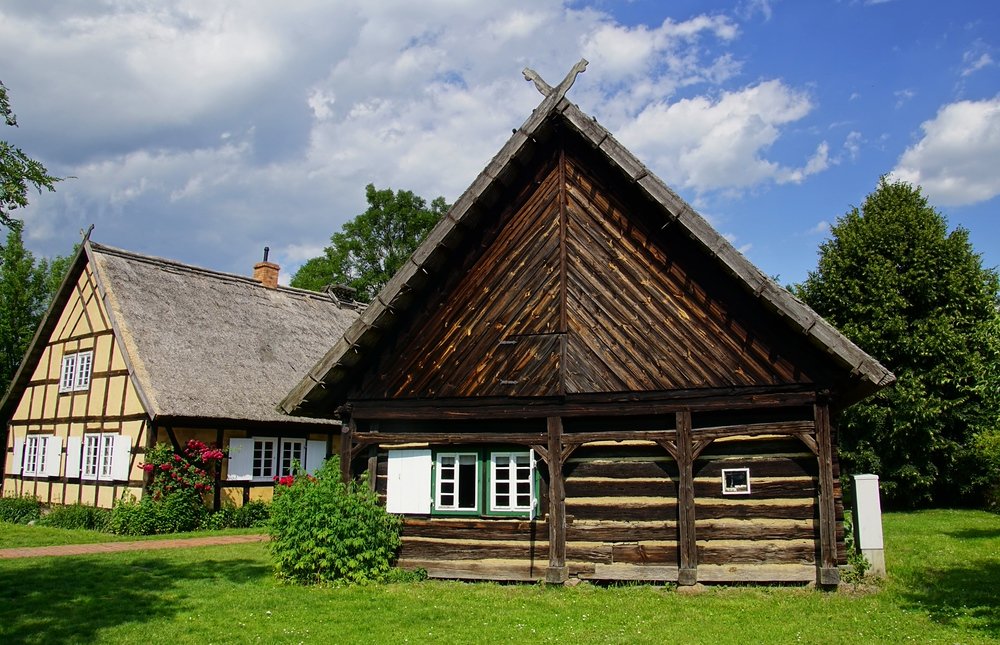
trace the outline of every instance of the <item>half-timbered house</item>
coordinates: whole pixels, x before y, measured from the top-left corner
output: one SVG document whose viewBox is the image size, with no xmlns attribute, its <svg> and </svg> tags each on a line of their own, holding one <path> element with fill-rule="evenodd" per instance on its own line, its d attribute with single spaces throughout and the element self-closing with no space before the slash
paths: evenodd
<svg viewBox="0 0 1000 645">
<path fill-rule="evenodd" d="M 564 97 L 584 61 L 555 89 L 525 70 L 545 97 L 374 301 L 280 405 L 290 414 L 344 420 L 339 449 L 345 478 L 367 471 L 392 512 L 404 515 L 402 566 L 422 567 L 436 577 L 564 581 L 568 578 L 667 581 L 784 581 L 836 583 L 844 554 L 838 460 L 830 413 L 892 383 L 895 377 L 801 302 L 758 270 L 592 118 Z"/>
<path fill-rule="evenodd" d="M 291 418 L 275 410 L 278 402 L 328 347 L 330 338 L 340 335 L 357 316 L 359 307 L 354 301 L 277 285 L 278 265 L 266 261 L 256 264 L 254 277 L 221 273 L 99 245 L 88 240 L 83 242 L 4 399 L 0 403 L 0 417 L 7 425 L 3 495 L 32 494 L 47 503 L 85 503 L 107 507 L 127 491 L 142 496 L 144 451 L 158 442 L 171 443 L 178 452 L 192 438 L 229 449 L 220 475 L 213 504 L 270 498 L 274 476 L 286 473 L 295 461 L 310 469 L 326 457 L 340 426 L 335 421 Z"/>
</svg>

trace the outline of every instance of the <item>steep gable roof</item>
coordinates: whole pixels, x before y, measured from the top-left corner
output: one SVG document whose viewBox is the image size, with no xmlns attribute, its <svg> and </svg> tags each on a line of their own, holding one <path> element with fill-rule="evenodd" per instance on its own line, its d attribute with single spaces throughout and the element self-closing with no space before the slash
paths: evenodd
<svg viewBox="0 0 1000 645">
<path fill-rule="evenodd" d="M 524 74 L 547 96 L 496 155 L 364 313 L 280 404 L 289 414 L 316 415 L 329 414 L 377 356 L 386 337 L 399 332 L 398 322 L 422 304 L 420 298 L 427 286 L 454 268 L 454 250 L 476 229 L 522 171 L 561 131 L 592 149 L 603 164 L 616 173 L 655 208 L 664 228 L 671 227 L 707 256 L 735 284 L 800 338 L 829 357 L 830 361 L 844 375 L 840 391 L 833 393 L 840 403 L 849 403 L 893 382 L 894 376 L 799 300 L 752 265 L 688 205 L 596 122 L 563 96 L 586 63 L 582 60 L 559 86 L 553 89 L 528 69 Z"/>
<path fill-rule="evenodd" d="M 339 338 L 359 314 L 357 303 L 341 303 L 325 294 L 284 287 L 269 289 L 249 277 L 218 272 L 96 244 L 87 240 L 72 264 L 71 269 L 32 343 L 0 410 L 6 417 L 23 390 L 75 280 L 88 261 L 93 268 L 101 298 L 111 320 L 116 342 L 122 347 L 133 382 L 150 418 L 194 422 L 206 419 L 278 423 L 301 422 L 280 413 L 275 406 L 305 369 L 323 356 L 332 339 Z"/>
</svg>

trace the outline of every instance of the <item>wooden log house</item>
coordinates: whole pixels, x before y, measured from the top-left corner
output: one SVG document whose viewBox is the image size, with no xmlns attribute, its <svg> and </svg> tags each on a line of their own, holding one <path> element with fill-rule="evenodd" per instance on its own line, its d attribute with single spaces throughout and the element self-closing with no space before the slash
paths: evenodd
<svg viewBox="0 0 1000 645">
<path fill-rule="evenodd" d="M 280 405 L 290 414 L 344 421 L 339 447 L 345 478 L 367 472 L 390 510 L 404 515 L 401 566 L 425 568 L 432 577 L 563 582 L 570 578 L 693 582 L 835 582 L 845 560 L 836 440 L 830 414 L 893 382 L 893 375 L 748 261 L 602 127 L 564 96 L 587 62 L 583 61 L 554 89 L 528 69 L 525 74 L 545 97 L 375 300 Z"/>
<path fill-rule="evenodd" d="M 144 483 L 143 454 L 158 442 L 169 443 L 179 452 L 191 438 L 229 449 L 230 456 L 219 473 L 213 505 L 270 499 L 274 476 L 286 473 L 296 460 L 310 469 L 323 461 L 335 444 L 340 425 L 333 420 L 292 418 L 278 412 L 276 406 L 305 370 L 325 353 L 331 336 L 340 335 L 359 314 L 360 305 L 348 299 L 278 286 L 278 265 L 266 261 L 256 264 L 254 277 L 226 274 L 95 244 L 87 236 L 0 405 L 0 417 L 7 427 L 2 486 L 2 495 L 32 495 L 49 504 L 82 503 L 107 507 L 127 492 L 141 497 Z"/>
</svg>

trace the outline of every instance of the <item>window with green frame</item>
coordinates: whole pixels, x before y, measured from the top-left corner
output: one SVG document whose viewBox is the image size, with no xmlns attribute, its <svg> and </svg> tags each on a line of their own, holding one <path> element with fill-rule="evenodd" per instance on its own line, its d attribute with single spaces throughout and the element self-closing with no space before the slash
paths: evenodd
<svg viewBox="0 0 1000 645">
<path fill-rule="evenodd" d="M 534 517 L 537 510 L 537 495 L 539 479 L 532 451 L 507 449 L 503 450 L 482 449 L 439 451 L 435 453 L 432 482 L 433 500 L 432 513 L 440 515 L 469 515 Z"/>
</svg>

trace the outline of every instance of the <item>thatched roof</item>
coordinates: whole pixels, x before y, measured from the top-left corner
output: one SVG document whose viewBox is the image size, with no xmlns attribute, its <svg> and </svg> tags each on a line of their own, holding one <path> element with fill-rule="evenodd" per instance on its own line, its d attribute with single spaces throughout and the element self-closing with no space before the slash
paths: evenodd
<svg viewBox="0 0 1000 645">
<path fill-rule="evenodd" d="M 418 295 L 449 266 L 450 252 L 504 192 L 504 188 L 541 146 L 545 146 L 557 129 L 583 140 L 599 152 L 602 158 L 659 208 L 665 225 L 670 224 L 717 261 L 723 270 L 778 317 L 828 355 L 848 377 L 852 386 L 834 395 L 843 403 L 849 403 L 892 383 L 896 377 L 799 300 L 755 267 L 693 209 L 593 119 L 564 96 L 587 61 L 581 61 L 558 87 L 550 87 L 529 69 L 524 73 L 546 97 L 461 196 L 410 259 L 386 285 L 374 301 L 280 404 L 289 413 L 311 416 L 328 415 L 343 400 L 348 389 L 386 338 L 413 307 L 422 306 Z"/>
<path fill-rule="evenodd" d="M 159 421 L 210 425 L 214 422 L 302 423 L 279 412 L 275 406 L 359 315 L 360 304 L 339 301 L 328 295 L 288 287 L 266 288 L 250 277 L 218 272 L 87 242 L 83 244 L 0 406 L 2 417 L 7 418 L 20 397 L 85 264 L 93 266 L 97 286 L 140 397 L 150 417 Z"/>
<path fill-rule="evenodd" d="M 358 305 L 339 303 L 327 295 L 285 287 L 270 290 L 249 277 L 205 270 L 164 259 L 144 256 L 91 243 L 87 252 L 95 267 L 104 302 L 115 324 L 116 335 L 127 351 L 135 381 L 153 417 L 206 418 L 284 422 L 292 420 L 275 410 L 278 402 L 299 379 L 305 367 L 315 363 L 358 316 Z"/>
</svg>

